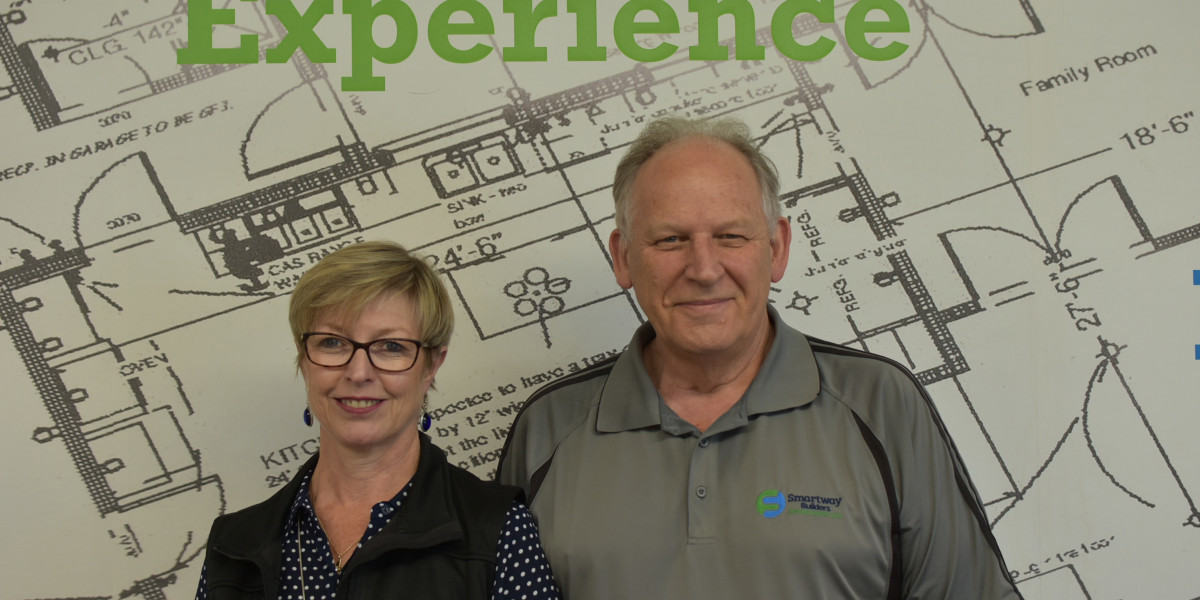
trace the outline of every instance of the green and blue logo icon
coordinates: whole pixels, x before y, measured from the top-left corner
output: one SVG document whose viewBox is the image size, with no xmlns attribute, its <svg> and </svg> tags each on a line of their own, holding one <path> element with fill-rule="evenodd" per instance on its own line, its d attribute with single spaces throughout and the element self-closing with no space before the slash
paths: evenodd
<svg viewBox="0 0 1200 600">
<path fill-rule="evenodd" d="M 769 518 L 773 518 L 783 514 L 786 509 L 786 496 L 779 490 L 770 489 L 766 490 L 759 494 L 756 504 L 758 513 L 764 517 Z"/>
</svg>

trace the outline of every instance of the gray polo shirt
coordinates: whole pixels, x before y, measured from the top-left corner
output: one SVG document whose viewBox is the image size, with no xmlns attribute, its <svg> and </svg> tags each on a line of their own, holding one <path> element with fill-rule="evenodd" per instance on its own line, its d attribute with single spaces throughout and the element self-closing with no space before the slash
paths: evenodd
<svg viewBox="0 0 1200 600">
<path fill-rule="evenodd" d="M 647 374 L 640 351 L 655 334 L 648 324 L 639 328 L 627 351 L 616 359 L 551 384 L 533 395 L 516 419 L 499 466 L 498 479 L 524 488 L 541 529 L 542 541 L 565 597 L 573 600 L 656 598 L 680 599 L 789 597 L 839 599 L 949 598 L 979 600 L 1020 598 L 995 543 L 978 496 L 929 398 L 907 371 L 882 357 L 806 338 L 770 311 L 777 333 L 761 370 L 742 399 L 702 434 L 667 408 Z"/>
</svg>

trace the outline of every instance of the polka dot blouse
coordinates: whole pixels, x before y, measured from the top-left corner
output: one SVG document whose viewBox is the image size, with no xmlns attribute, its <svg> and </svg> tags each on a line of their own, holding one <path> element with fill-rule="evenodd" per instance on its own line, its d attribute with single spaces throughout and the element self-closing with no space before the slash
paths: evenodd
<svg viewBox="0 0 1200 600">
<path fill-rule="evenodd" d="M 310 498 L 310 472 L 304 475 L 284 528 L 280 600 L 335 600 L 339 577 L 333 553 L 315 515 Z M 507 513 L 497 547 L 497 567 L 493 579 L 492 599 L 522 599 L 543 600 L 560 598 L 531 513 L 521 502 L 516 501 Z M 359 549 L 387 524 L 396 513 L 412 487 L 411 482 L 392 499 L 375 505 L 367 528 L 358 544 Z M 202 569 L 196 600 L 207 600 L 206 571 Z"/>
</svg>

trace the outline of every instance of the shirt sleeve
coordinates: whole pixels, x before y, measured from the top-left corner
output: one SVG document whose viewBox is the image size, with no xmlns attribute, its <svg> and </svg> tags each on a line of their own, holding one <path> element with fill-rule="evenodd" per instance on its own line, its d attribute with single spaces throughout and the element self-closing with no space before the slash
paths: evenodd
<svg viewBox="0 0 1200 600">
<path fill-rule="evenodd" d="M 905 598 L 973 598 L 992 600 L 1019 600 L 1021 596 L 1012 580 L 992 531 L 982 502 L 953 443 L 932 401 L 914 381 L 908 396 L 911 401 L 891 403 L 912 407 L 906 414 L 892 414 L 892 424 L 901 426 L 902 435 L 892 435 L 893 439 L 905 441 L 895 445 L 896 475 L 899 481 L 902 564 L 905 582 Z"/>
<path fill-rule="evenodd" d="M 491 598 L 495 600 L 510 598 L 523 598 L 543 600 L 556 600 L 560 598 L 559 591 L 541 543 L 537 525 L 532 514 L 520 500 L 514 502 L 508 513 L 497 546 L 496 567 Z"/>
</svg>

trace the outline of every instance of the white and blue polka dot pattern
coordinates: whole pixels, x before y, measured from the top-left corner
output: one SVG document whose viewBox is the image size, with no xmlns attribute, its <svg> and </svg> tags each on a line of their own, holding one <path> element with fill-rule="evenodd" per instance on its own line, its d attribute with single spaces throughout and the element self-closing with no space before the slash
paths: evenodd
<svg viewBox="0 0 1200 600">
<path fill-rule="evenodd" d="M 506 516 L 506 523 L 502 529 L 497 551 L 497 567 L 492 594 L 492 599 L 558 599 L 559 595 L 548 561 L 543 550 L 535 521 L 529 509 L 519 502 L 515 502 Z"/>
</svg>

